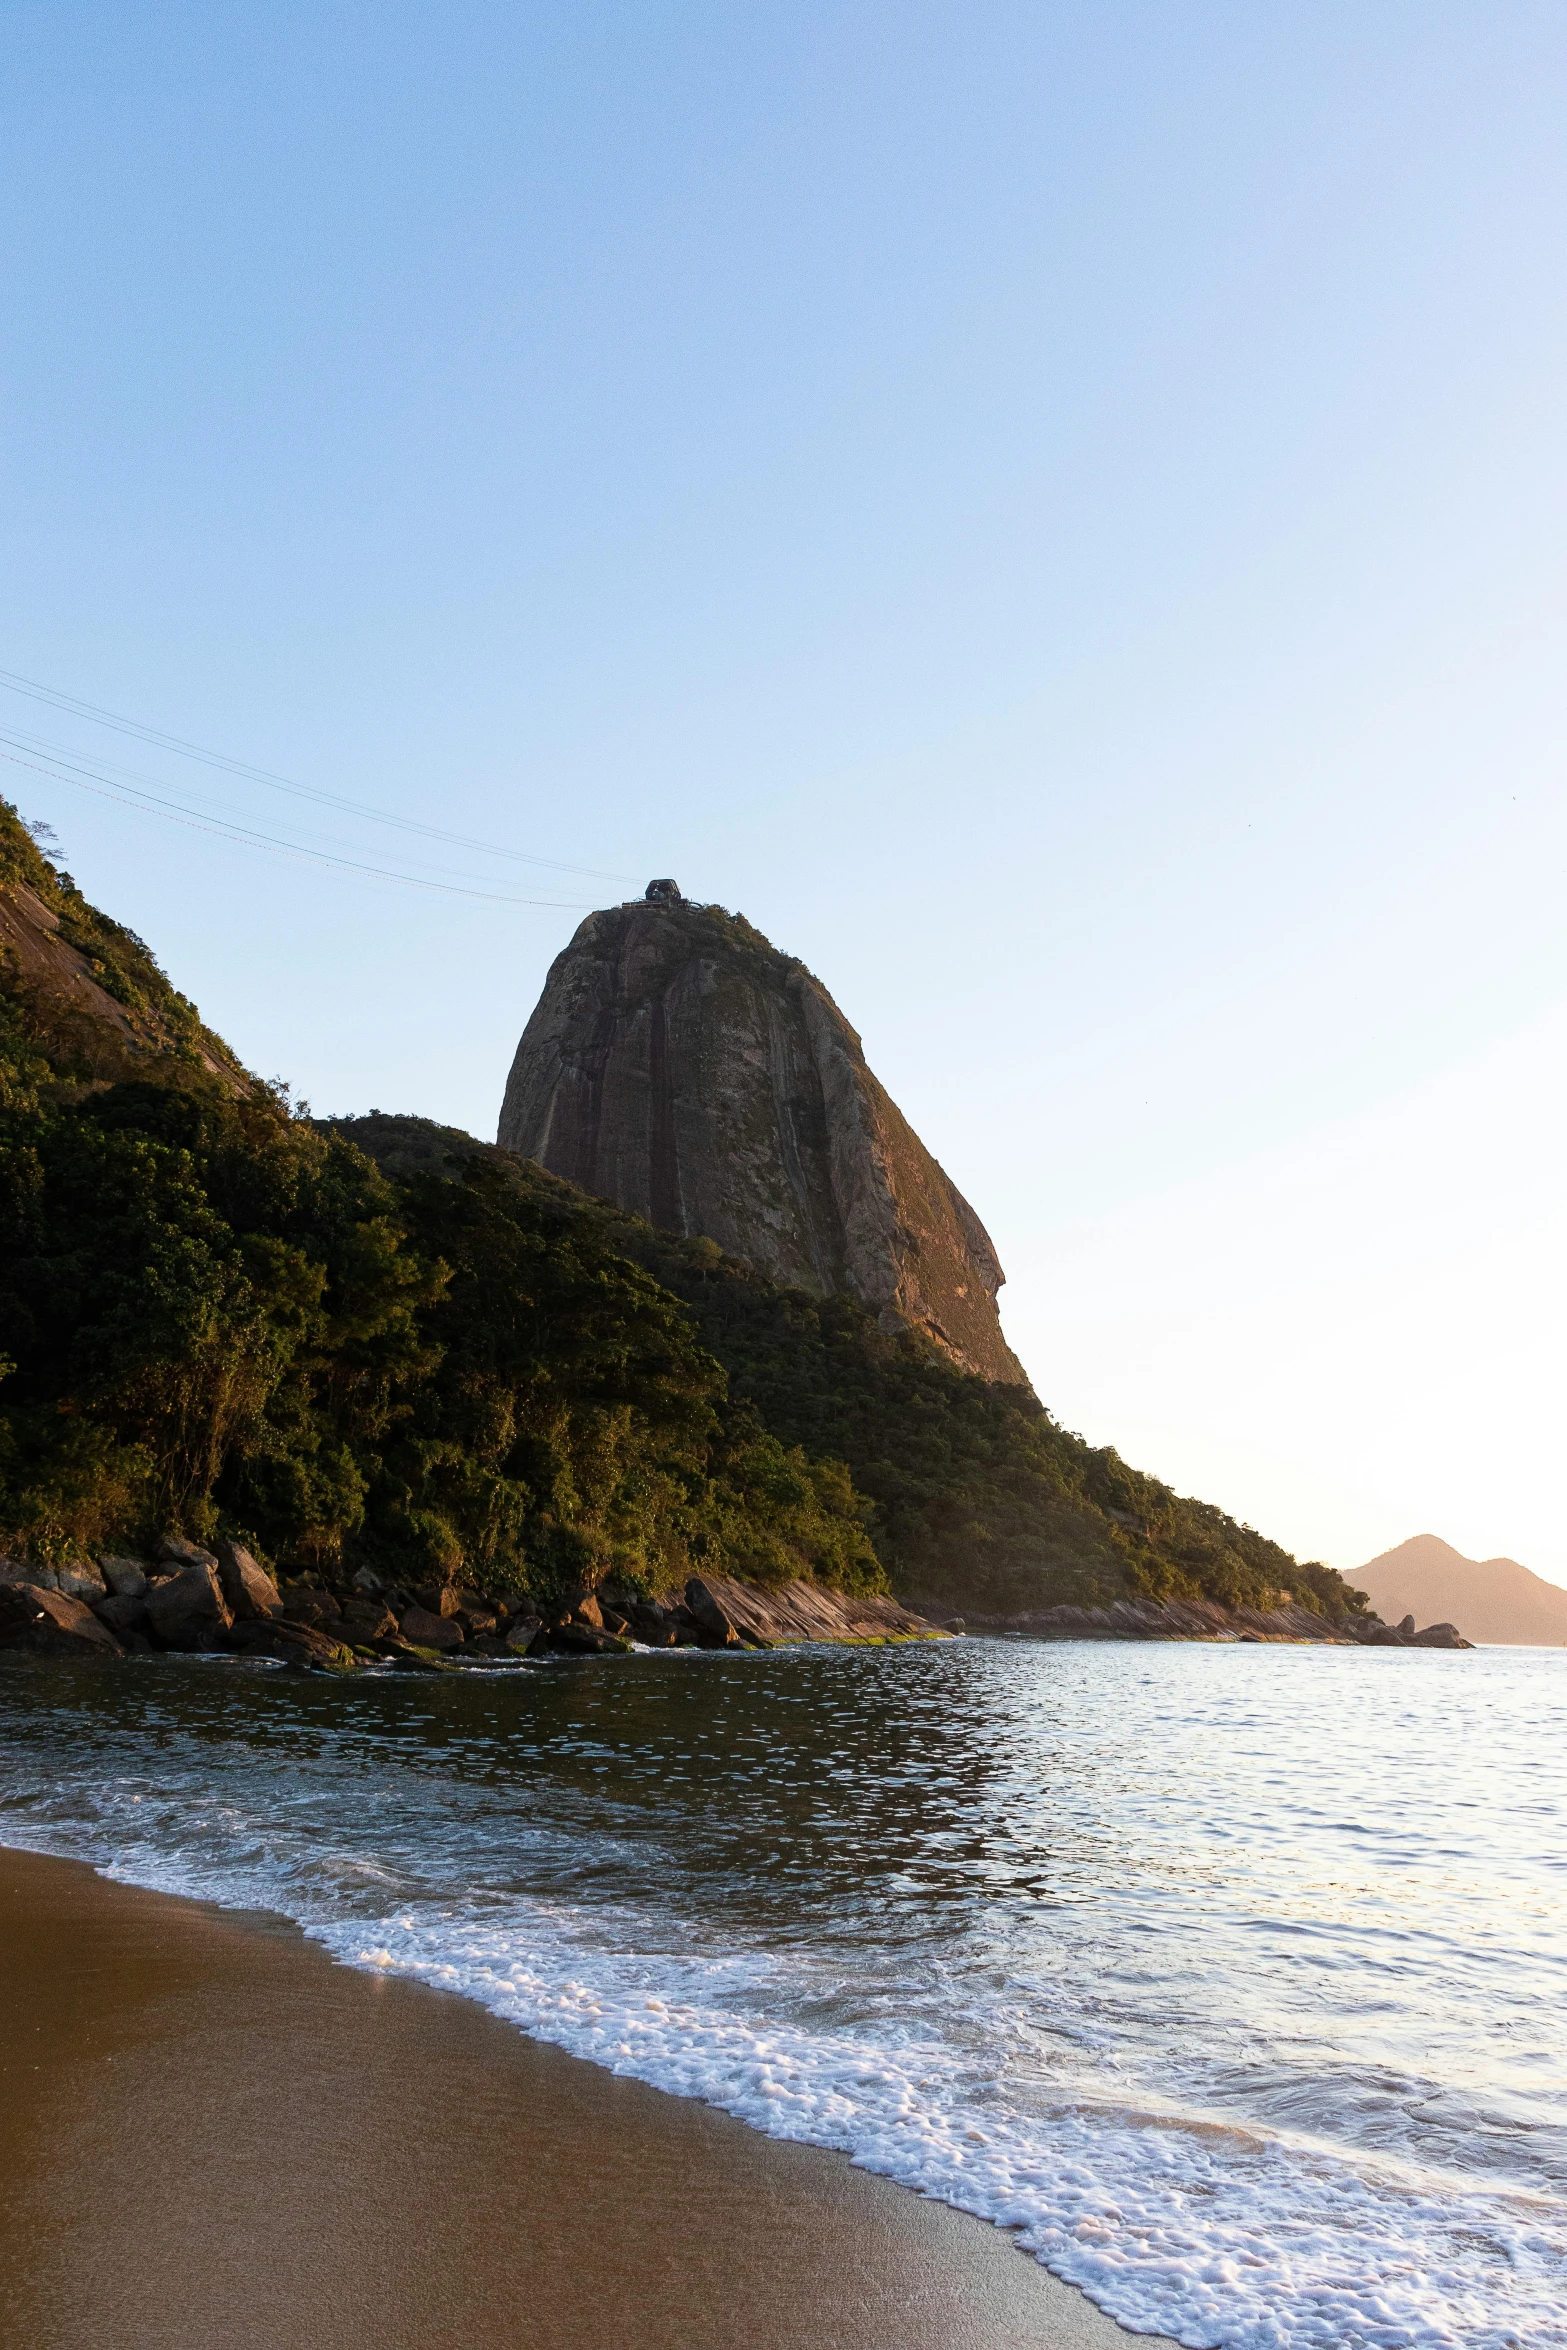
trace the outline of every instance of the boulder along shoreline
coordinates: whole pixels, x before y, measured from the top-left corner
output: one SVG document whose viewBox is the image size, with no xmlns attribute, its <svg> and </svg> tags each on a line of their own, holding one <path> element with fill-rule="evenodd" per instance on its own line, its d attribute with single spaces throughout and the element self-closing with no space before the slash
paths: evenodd
<svg viewBox="0 0 1567 2350">
<path fill-rule="evenodd" d="M 688 1577 L 682 1589 L 653 1597 L 610 1588 L 573 1591 L 545 1608 L 530 1596 L 493 1597 L 455 1582 L 406 1588 L 362 1569 L 350 1582 L 334 1584 L 316 1570 L 274 1579 L 242 1545 L 219 1541 L 211 1549 L 169 1536 L 151 1561 L 110 1554 L 53 1568 L 0 1559 L 0 1651 L 107 1659 L 130 1655 L 234 1653 L 302 1668 L 343 1672 L 388 1665 L 424 1672 L 509 1664 L 547 1655 L 620 1656 L 641 1648 L 760 1649 L 814 1642 L 876 1644 L 941 1639 L 952 1635 L 885 1596 L 851 1594 L 802 1580 L 767 1588 L 716 1575 Z"/>
<path fill-rule="evenodd" d="M 171 1535 L 150 1561 L 110 1554 L 53 1567 L 0 1559 L 0 1652 L 110 1660 L 130 1655 L 231 1653 L 302 1669 L 343 1673 L 382 1667 L 428 1672 L 513 1664 L 545 1656 L 603 1657 L 645 1649 L 762 1650 L 813 1643 L 882 1645 L 946 1639 L 961 1634 L 1058 1640 L 1204 1641 L 1465 1649 L 1472 1645 L 1448 1622 L 1417 1630 L 1412 1615 L 1399 1625 L 1326 1618 L 1295 1603 L 1263 1611 L 1208 1602 L 1123 1599 L 1103 1608 L 1060 1606 L 1011 1617 L 929 1620 L 886 1596 L 853 1594 L 801 1579 L 768 1588 L 721 1575 L 690 1576 L 681 1589 L 652 1596 L 616 1588 L 578 1589 L 545 1608 L 531 1597 L 493 1597 L 455 1582 L 406 1589 L 365 1570 L 336 1586 L 316 1570 L 276 1580 L 244 1546 L 223 1540 L 209 1549 Z"/>
</svg>

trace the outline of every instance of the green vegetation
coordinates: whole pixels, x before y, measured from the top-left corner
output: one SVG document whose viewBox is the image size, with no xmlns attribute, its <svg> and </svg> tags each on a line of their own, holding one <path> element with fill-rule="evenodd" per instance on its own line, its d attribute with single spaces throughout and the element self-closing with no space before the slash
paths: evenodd
<svg viewBox="0 0 1567 2350">
<path fill-rule="evenodd" d="M 42 914 L 42 929 L 78 959 L 82 975 L 110 1001 L 110 1018 L 95 1010 L 89 990 L 65 984 L 57 967 L 0 944 L 0 1057 L 6 1064 L 0 1083 L 8 1089 L 59 1077 L 101 1081 L 125 1075 L 153 1056 L 168 1074 L 174 1069 L 207 1072 L 244 1087 L 245 1075 L 223 1041 L 203 1026 L 193 1005 L 172 986 L 141 939 L 87 903 L 68 874 L 60 872 L 46 859 L 11 805 L 0 798 L 0 891 L 13 898 L 30 893 Z"/>
<path fill-rule="evenodd" d="M 431 1175 L 484 1165 L 537 1212 L 588 1213 L 613 1247 L 640 1264 L 689 1309 L 704 1346 L 725 1368 L 730 1396 L 747 1404 L 775 1439 L 816 1463 L 839 1462 L 869 1504 L 869 1534 L 900 1598 L 950 1611 L 1002 1615 L 1060 1604 L 1097 1605 L 1134 1595 L 1268 1606 L 1282 1594 L 1327 1616 L 1359 1612 L 1364 1604 L 1327 1566 L 1304 1562 L 1211 1505 L 1187 1499 L 1060 1426 L 1026 1389 L 996 1387 L 959 1370 L 913 1332 L 889 1337 L 858 1301 L 782 1288 L 726 1256 L 710 1241 L 681 1242 L 578 1192 L 527 1162 L 428 1121 L 374 1115 L 339 1123 L 389 1173 Z"/>
<path fill-rule="evenodd" d="M 59 922 L 58 936 L 129 1020 L 121 1025 L 58 961 L 0 963 L 0 1549 L 45 1560 L 170 1531 L 241 1538 L 277 1565 L 351 1572 L 363 1563 L 408 1584 L 444 1575 L 548 1598 L 585 1581 L 662 1588 L 699 1566 L 769 1581 L 801 1574 L 979 1615 L 1143 1593 L 1266 1603 L 1281 1590 L 1331 1614 L 1353 1604 L 1340 1580 L 1062 1431 L 1032 1397 L 958 1372 L 913 1334 L 889 1338 L 855 1301 L 779 1289 L 704 1242 L 678 1243 L 494 1148 L 417 1119 L 372 1117 L 318 1127 L 242 1072 L 133 936 L 90 909 L 0 802 L 0 893 L 24 885 Z"/>
</svg>

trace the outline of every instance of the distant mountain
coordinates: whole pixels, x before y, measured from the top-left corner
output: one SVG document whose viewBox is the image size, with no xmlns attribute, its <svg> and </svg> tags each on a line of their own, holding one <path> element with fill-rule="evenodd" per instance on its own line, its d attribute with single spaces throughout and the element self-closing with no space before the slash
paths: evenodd
<svg viewBox="0 0 1567 2350">
<path fill-rule="evenodd" d="M 1482 1643 L 1530 1645 L 1567 1645 L 1567 1590 L 1546 1581 L 1508 1557 L 1472 1561 L 1434 1535 L 1422 1533 L 1346 1575 L 1346 1582 L 1367 1594 L 1373 1608 L 1386 1622 L 1395 1624 L 1412 1612 L 1420 1625 L 1439 1620 L 1451 1621 L 1468 1639 Z"/>
</svg>

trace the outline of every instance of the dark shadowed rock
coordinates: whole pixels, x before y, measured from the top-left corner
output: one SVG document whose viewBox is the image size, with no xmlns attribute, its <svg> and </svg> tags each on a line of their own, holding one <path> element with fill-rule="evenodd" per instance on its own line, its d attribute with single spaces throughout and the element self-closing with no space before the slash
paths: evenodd
<svg viewBox="0 0 1567 2350">
<path fill-rule="evenodd" d="M 398 1628 L 396 1616 L 382 1600 L 354 1598 L 344 1603 L 340 1620 L 342 1633 L 352 1641 L 367 1644 L 395 1636 Z"/>
<path fill-rule="evenodd" d="M 63 1594 L 93 1607 L 108 1596 L 108 1586 L 100 1569 L 95 1563 L 79 1560 L 56 1566 L 52 1578 L 54 1587 Z"/>
<path fill-rule="evenodd" d="M 159 1562 L 179 1567 L 204 1564 L 215 1568 L 217 1564 L 216 1556 L 212 1551 L 182 1537 L 168 1535 L 161 1539 L 156 1548 L 156 1557 Z"/>
<path fill-rule="evenodd" d="M 289 1621 L 330 1628 L 337 1627 L 341 1614 L 339 1603 L 331 1593 L 301 1583 L 288 1583 L 281 1590 L 281 1613 Z"/>
<path fill-rule="evenodd" d="M 252 1618 L 236 1622 L 222 1644 L 237 1653 L 269 1657 L 280 1662 L 302 1668 L 349 1665 L 355 1661 L 350 1647 L 312 1626 L 279 1618 L 264 1619 Z"/>
<path fill-rule="evenodd" d="M 123 1640 L 130 1633 L 144 1631 L 148 1613 L 145 1589 L 141 1594 L 131 1593 L 116 1594 L 100 1603 L 94 1611 L 99 1621 L 109 1627 L 116 1637 Z"/>
<path fill-rule="evenodd" d="M 124 1557 L 104 1555 L 99 1562 L 108 1591 L 116 1597 L 143 1597 L 148 1587 L 148 1573 L 142 1562 Z"/>
<path fill-rule="evenodd" d="M 225 1541 L 216 1544 L 216 1559 L 220 1583 L 226 1603 L 237 1620 L 266 1620 L 283 1613 L 283 1604 L 275 1583 L 244 1546 Z"/>
<path fill-rule="evenodd" d="M 712 1241 L 780 1283 L 860 1297 L 889 1331 L 911 1326 L 933 1340 L 954 1362 L 993 1381 L 1028 1384 L 1001 1331 L 995 1300 L 1005 1276 L 983 1225 L 867 1067 L 860 1039 L 821 984 L 738 917 L 675 899 L 629 903 L 588 917 L 554 965 L 516 1053 L 499 1122 L 499 1143 L 668 1232 Z"/>
<path fill-rule="evenodd" d="M 120 1643 L 86 1604 L 56 1590 L 23 1583 L 0 1584 L 0 1648 L 41 1656 L 109 1657 L 121 1654 Z"/>
<path fill-rule="evenodd" d="M 421 1586 L 415 1593 L 416 1603 L 430 1614 L 449 1620 L 455 1620 L 459 1617 L 461 1600 L 457 1589 L 450 1584 Z"/>
<path fill-rule="evenodd" d="M 209 1558 L 183 1566 L 176 1574 L 151 1583 L 146 1597 L 147 1617 L 152 1633 L 164 1647 L 184 1651 L 200 1651 L 218 1646 L 234 1620 L 219 1583 L 215 1562 Z"/>
<path fill-rule="evenodd" d="M 551 1626 L 547 1636 L 549 1646 L 565 1653 L 588 1654 L 619 1654 L 628 1652 L 632 1644 L 622 1637 L 598 1627 L 574 1619 Z"/>
<path fill-rule="evenodd" d="M 701 1576 L 691 1576 L 685 1586 L 685 1608 L 703 1633 L 725 1645 L 741 1645 L 740 1633 L 734 1620 L 707 1582 Z"/>
<path fill-rule="evenodd" d="M 539 1642 L 543 1629 L 540 1619 L 535 1615 L 522 1614 L 509 1618 L 504 1633 L 504 1644 L 508 1651 L 519 1654 L 526 1654 Z"/>
<path fill-rule="evenodd" d="M 665 1647 L 677 1644 L 678 1634 L 673 1612 L 655 1601 L 638 1599 L 630 1604 L 630 1628 L 635 1638 L 646 1646 Z"/>
<path fill-rule="evenodd" d="M 1454 1624 L 1443 1622 L 1428 1627 L 1415 1635 L 1413 1644 L 1423 1648 L 1468 1649 L 1474 1645 L 1462 1636 Z"/>
<path fill-rule="evenodd" d="M 415 1645 L 445 1651 L 463 1644 L 464 1633 L 453 1617 L 437 1614 L 425 1607 L 415 1604 L 403 1611 L 400 1627 L 402 1638 Z"/>
</svg>

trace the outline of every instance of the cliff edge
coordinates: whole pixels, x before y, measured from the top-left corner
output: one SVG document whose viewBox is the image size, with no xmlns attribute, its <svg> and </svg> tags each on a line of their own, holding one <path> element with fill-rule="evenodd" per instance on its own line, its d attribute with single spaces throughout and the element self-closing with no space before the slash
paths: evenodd
<svg viewBox="0 0 1567 2350">
<path fill-rule="evenodd" d="M 144 941 L 85 901 L 69 874 L 59 872 L 45 857 L 10 803 L 0 798 L 0 1094 L 41 1079 L 101 1085 L 150 1075 L 159 1081 L 214 1081 L 233 1096 L 248 1095 L 253 1085 L 234 1053 L 200 1020 L 194 1006 L 169 983 Z"/>
<path fill-rule="evenodd" d="M 927 1335 L 954 1364 L 997 1384 L 1029 1384 L 1002 1332 L 995 1300 L 1005 1275 L 980 1221 L 867 1067 L 860 1039 L 821 983 L 738 916 L 682 900 L 671 883 L 653 883 L 647 899 L 589 915 L 553 965 L 513 1061 L 499 1122 L 498 1143 L 672 1235 L 709 1240 L 781 1285 L 859 1298 L 889 1332 L 907 1326 Z"/>
</svg>

